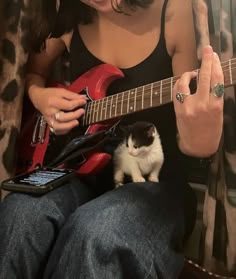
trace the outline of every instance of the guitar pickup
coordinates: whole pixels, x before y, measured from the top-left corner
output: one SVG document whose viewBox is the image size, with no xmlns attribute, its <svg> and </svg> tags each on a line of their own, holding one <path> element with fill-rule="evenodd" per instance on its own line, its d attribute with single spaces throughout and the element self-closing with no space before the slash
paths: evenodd
<svg viewBox="0 0 236 279">
<path fill-rule="evenodd" d="M 40 114 L 38 113 L 36 116 L 36 124 L 35 124 L 32 137 L 31 144 L 34 145 L 37 143 L 44 143 L 46 133 L 46 129 L 47 125 L 45 118 Z"/>
</svg>

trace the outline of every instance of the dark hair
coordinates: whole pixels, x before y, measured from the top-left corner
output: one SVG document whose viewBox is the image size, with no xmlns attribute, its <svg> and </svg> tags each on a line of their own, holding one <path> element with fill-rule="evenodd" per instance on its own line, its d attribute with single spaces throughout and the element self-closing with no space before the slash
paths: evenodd
<svg viewBox="0 0 236 279">
<path fill-rule="evenodd" d="M 56 6 L 56 0 L 31 0 L 29 7 L 30 28 L 29 32 L 29 36 L 31 48 L 35 51 L 39 51 L 45 47 L 45 41 L 51 34 L 51 37 L 58 37 L 65 33 L 70 31 L 75 28 L 77 24 L 88 24 L 92 22 L 94 13 L 97 12 L 92 8 L 83 3 L 79 0 L 60 0 L 60 6 L 58 12 Z M 127 6 L 134 10 L 138 7 L 145 8 L 149 6 L 154 0 L 123 0 Z M 125 13 L 122 8 L 122 5 L 117 5 L 117 0 L 111 0 L 112 2 L 113 9 L 118 12 Z"/>
</svg>

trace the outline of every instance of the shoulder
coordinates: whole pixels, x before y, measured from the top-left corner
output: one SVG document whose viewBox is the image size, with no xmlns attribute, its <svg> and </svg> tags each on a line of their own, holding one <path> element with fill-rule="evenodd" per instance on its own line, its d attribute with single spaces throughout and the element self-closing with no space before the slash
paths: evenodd
<svg viewBox="0 0 236 279">
<path fill-rule="evenodd" d="M 192 5 L 192 0 L 168 0 L 168 11 L 167 15 L 172 15 L 174 19 L 177 18 L 181 17 L 183 19 L 182 17 L 184 16 L 191 17 L 192 15 L 192 9 L 193 3 Z"/>
<path fill-rule="evenodd" d="M 186 46 L 186 41 L 191 40 L 194 36 L 193 13 L 192 4 L 192 0 L 168 0 L 167 8 L 165 16 L 165 36 L 168 50 L 170 55 L 173 56 L 176 50 L 178 49 L 180 44 L 185 44 Z"/>
</svg>

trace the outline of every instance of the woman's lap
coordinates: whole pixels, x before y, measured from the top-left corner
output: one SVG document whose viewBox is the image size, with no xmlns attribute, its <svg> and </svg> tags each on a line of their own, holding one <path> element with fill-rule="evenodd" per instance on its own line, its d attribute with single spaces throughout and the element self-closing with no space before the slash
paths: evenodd
<svg viewBox="0 0 236 279">
<path fill-rule="evenodd" d="M 196 210 L 196 201 L 194 195 L 189 186 L 182 186 L 166 184 L 146 183 L 129 184 L 117 190 L 111 191 L 87 203 L 76 210 L 69 219 L 62 230 L 50 258 L 45 278 L 71 278 L 137 278 L 176 278 L 183 264 L 183 238 L 191 231 Z M 185 226 L 188 221 L 192 221 L 191 228 Z"/>
</svg>

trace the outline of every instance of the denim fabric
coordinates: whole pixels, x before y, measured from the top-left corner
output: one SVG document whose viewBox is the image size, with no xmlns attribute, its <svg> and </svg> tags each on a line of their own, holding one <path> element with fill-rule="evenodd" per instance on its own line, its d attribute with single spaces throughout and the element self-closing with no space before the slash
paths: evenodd
<svg viewBox="0 0 236 279">
<path fill-rule="evenodd" d="M 56 238 L 63 225 L 73 211 L 80 205 L 92 198 L 92 194 L 89 188 L 81 183 L 76 177 L 71 181 L 70 185 L 67 184 L 54 190 L 43 196 L 39 197 L 23 194 L 10 194 L 0 205 L 0 279 L 41 279 L 51 250 L 54 244 Z"/>
<path fill-rule="evenodd" d="M 93 194 L 88 187 L 76 180 L 70 184 L 59 188 L 41 197 L 35 197 L 23 194 L 11 194 L 0 205 L 0 279 L 39 279 L 43 278 L 64 279 L 84 278 L 89 279 L 131 279 L 164 278 L 169 279 L 176 278 L 183 265 L 183 256 L 182 252 L 183 240 L 186 231 L 190 232 L 195 219 L 196 205 L 195 196 L 188 185 L 178 185 L 150 183 L 143 183 L 129 184 L 119 189 L 110 191 L 90 201 Z M 185 227 L 187 223 L 191 223 L 190 227 Z"/>
<path fill-rule="evenodd" d="M 179 187 L 167 184 L 147 183 L 132 183 L 115 190 L 111 191 L 87 203 L 76 210 L 69 219 L 61 231 L 49 260 L 44 278 L 49 279 L 116 279 L 146 279 L 157 278 L 176 279 L 184 264 L 183 249 L 183 242 L 185 234 L 185 216 L 195 219 L 196 201 L 193 193 L 187 185 Z M 188 215 L 184 214 L 184 205 L 188 205 Z"/>
</svg>

